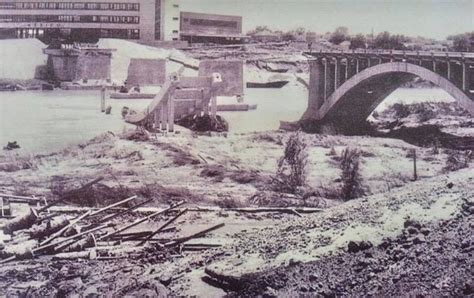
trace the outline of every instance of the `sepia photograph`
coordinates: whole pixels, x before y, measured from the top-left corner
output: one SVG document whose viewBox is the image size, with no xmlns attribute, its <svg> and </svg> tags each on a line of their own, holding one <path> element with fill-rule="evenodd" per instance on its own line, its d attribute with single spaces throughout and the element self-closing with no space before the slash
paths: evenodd
<svg viewBox="0 0 474 298">
<path fill-rule="evenodd" d="M 474 297 L 474 0 L 0 0 L 0 297 Z"/>
</svg>

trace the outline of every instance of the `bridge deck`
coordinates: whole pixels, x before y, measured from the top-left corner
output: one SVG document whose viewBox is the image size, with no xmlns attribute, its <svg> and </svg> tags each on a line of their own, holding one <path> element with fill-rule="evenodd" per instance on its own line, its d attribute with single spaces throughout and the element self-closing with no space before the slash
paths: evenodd
<svg viewBox="0 0 474 298">
<path fill-rule="evenodd" d="M 357 50 L 350 50 L 346 51 L 342 50 L 330 50 L 310 51 L 304 52 L 304 54 L 315 57 L 322 56 L 351 56 L 368 57 L 366 56 L 376 57 L 417 58 L 421 59 L 426 58 L 450 59 L 469 60 L 465 62 L 474 63 L 474 52 L 453 52 L 431 51 L 414 51 L 392 50 L 371 50 L 359 49 Z"/>
</svg>

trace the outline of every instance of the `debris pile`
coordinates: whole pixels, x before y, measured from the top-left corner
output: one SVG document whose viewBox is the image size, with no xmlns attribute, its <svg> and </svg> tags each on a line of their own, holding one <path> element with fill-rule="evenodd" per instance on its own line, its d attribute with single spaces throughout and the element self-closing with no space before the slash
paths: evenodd
<svg viewBox="0 0 474 298">
<path fill-rule="evenodd" d="M 43 206 L 30 208 L 23 214 L 8 220 L 0 227 L 4 234 L 10 235 L 5 244 L 0 247 L 0 264 L 15 260 L 29 259 L 42 255 L 53 255 L 53 259 L 84 259 L 107 260 L 132 257 L 138 258 L 152 255 L 156 258 L 175 250 L 201 250 L 215 247 L 212 245 L 202 244 L 187 245 L 186 242 L 192 239 L 201 237 L 209 232 L 224 227 L 223 223 L 215 225 L 199 232 L 186 236 L 173 239 L 154 238 L 160 233 L 177 228 L 169 226 L 181 216 L 186 213 L 189 209 L 176 209 L 186 203 L 182 201 L 178 202 L 165 209 L 147 211 L 147 215 L 138 218 L 130 222 L 124 222 L 124 215 L 128 215 L 150 201 L 138 202 L 138 196 L 133 196 L 99 209 L 87 208 L 85 212 L 76 216 L 71 216 L 66 208 L 53 208 L 57 201 Z M 144 231 L 129 231 L 134 227 L 163 215 L 171 217 L 156 230 Z M 133 203 L 132 207 L 124 208 L 119 207 Z M 120 217 L 120 224 L 113 220 Z"/>
<path fill-rule="evenodd" d="M 193 115 L 189 115 L 177 121 L 177 124 L 187 128 L 193 131 L 202 132 L 214 131 L 217 132 L 224 132 L 228 131 L 229 127 L 227 122 L 225 119 L 218 115 L 215 118 L 209 115 L 199 116 Z"/>
</svg>

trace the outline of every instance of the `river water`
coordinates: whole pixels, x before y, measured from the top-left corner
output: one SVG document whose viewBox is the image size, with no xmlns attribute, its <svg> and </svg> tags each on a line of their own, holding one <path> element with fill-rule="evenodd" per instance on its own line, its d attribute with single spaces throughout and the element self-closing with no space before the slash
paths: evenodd
<svg viewBox="0 0 474 298">
<path fill-rule="evenodd" d="M 68 91 L 56 90 L 54 91 L 34 91 L 0 92 L 0 147 L 6 145 L 8 141 L 17 141 L 24 153 L 45 153 L 59 150 L 69 145 L 83 142 L 107 131 L 120 132 L 127 126 L 121 116 L 121 110 L 124 105 L 137 110 L 145 108 L 151 100 L 108 100 L 107 105 L 112 105 L 112 112 L 110 116 L 100 112 L 100 91 Z M 230 131 L 235 133 L 278 129 L 280 120 L 289 121 L 294 121 L 299 119 L 306 108 L 308 94 L 306 89 L 296 82 L 292 82 L 281 89 L 246 89 L 245 94 L 245 102 L 252 104 L 259 104 L 257 110 L 245 112 L 224 112 L 220 113 L 229 123 Z M 410 102 L 428 100 L 433 101 L 453 99 L 441 89 L 399 89 L 388 97 L 383 104 L 388 104 L 400 101 Z"/>
</svg>

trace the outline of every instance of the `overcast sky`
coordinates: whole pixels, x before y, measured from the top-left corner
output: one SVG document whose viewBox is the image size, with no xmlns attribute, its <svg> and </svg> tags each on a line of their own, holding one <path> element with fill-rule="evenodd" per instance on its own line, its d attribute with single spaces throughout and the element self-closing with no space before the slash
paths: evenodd
<svg viewBox="0 0 474 298">
<path fill-rule="evenodd" d="M 300 26 L 319 33 L 323 33 L 334 30 L 337 26 L 347 26 L 351 33 L 370 33 L 373 29 L 375 33 L 385 31 L 413 36 L 422 36 L 443 39 L 448 35 L 474 31 L 474 0 L 181 0 L 181 10 L 210 13 L 242 15 L 244 32 L 254 28 L 258 25 L 266 25 L 270 28 L 280 30 L 289 30 Z"/>
</svg>

